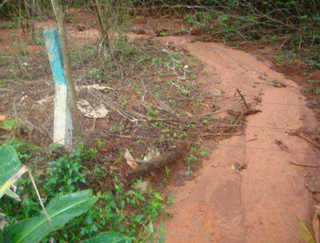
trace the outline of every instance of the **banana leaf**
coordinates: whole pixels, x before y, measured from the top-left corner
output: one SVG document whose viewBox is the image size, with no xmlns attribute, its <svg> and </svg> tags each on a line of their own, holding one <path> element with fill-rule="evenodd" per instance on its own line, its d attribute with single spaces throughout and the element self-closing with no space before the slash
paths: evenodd
<svg viewBox="0 0 320 243">
<path fill-rule="evenodd" d="M 21 164 L 17 155 L 13 147 L 12 147 L 8 145 L 4 145 L 0 147 L 0 186 L 1 186 L 15 174 L 20 170 Z"/>
<path fill-rule="evenodd" d="M 21 168 L 21 164 L 17 155 L 16 152 L 13 147 L 6 145 L 4 145 L 0 147 L 0 200 L 4 194 L 6 194 L 11 197 L 18 201 L 20 200 L 18 196 L 14 192 L 10 191 L 10 187 L 28 170 L 27 167 L 23 166 Z"/>
<path fill-rule="evenodd" d="M 97 198 L 92 195 L 92 190 L 86 190 L 75 193 L 66 195 L 60 195 L 56 197 L 50 202 L 46 208 L 47 214 L 41 212 L 40 216 L 36 217 L 20 222 L 5 229 L 4 236 L 4 242 L 21 243 L 35 243 L 39 242 L 51 232 L 49 231 L 55 231 L 63 228 L 66 223 L 70 220 L 84 213 L 96 202 Z M 50 219 L 49 223 L 47 215 Z"/>
</svg>

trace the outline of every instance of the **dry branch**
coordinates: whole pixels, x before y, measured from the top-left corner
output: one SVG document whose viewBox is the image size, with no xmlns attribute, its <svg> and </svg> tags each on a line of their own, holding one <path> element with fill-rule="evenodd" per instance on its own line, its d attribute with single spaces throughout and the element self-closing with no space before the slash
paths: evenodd
<svg viewBox="0 0 320 243">
<path fill-rule="evenodd" d="M 10 0 L 6 0 L 0 4 L 0 8 L 9 1 Z"/>
<path fill-rule="evenodd" d="M 320 166 L 316 165 L 306 164 L 302 164 L 290 161 L 289 161 L 291 164 L 299 166 L 308 167 L 312 167 L 317 168 Z"/>
<path fill-rule="evenodd" d="M 142 176 L 143 176 L 149 173 L 157 170 L 171 163 L 173 163 L 177 161 L 182 158 L 184 152 L 188 145 L 184 144 L 179 146 L 179 145 L 172 149 L 163 153 L 163 154 L 158 157 L 154 158 L 152 161 L 143 163 L 135 169 L 131 171 L 128 172 L 127 176 L 129 180 Z"/>
<path fill-rule="evenodd" d="M 294 131 L 289 131 L 285 133 L 289 134 L 291 136 L 296 136 L 304 140 L 314 147 L 315 148 L 319 150 L 320 150 L 320 145 L 310 139 L 307 138 L 302 135 L 298 132 Z"/>
</svg>

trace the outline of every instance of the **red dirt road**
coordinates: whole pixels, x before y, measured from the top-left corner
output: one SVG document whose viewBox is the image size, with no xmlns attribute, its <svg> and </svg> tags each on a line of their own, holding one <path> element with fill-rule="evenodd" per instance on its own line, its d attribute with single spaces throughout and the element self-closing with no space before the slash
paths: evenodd
<svg viewBox="0 0 320 243">
<path fill-rule="evenodd" d="M 299 220 L 309 220 L 314 212 L 314 203 L 311 195 L 304 186 L 305 179 L 301 170 L 289 162 L 316 164 L 320 164 L 319 153 L 301 138 L 288 135 L 286 131 L 298 129 L 306 125 L 310 128 L 318 125 L 312 111 L 308 109 L 297 84 L 284 78 L 283 75 L 271 70 L 269 64 L 258 61 L 253 55 L 228 48 L 221 44 L 196 42 L 192 44 L 188 38 L 164 37 L 160 41 L 171 41 L 187 50 L 197 58 L 206 64 L 206 72 L 201 81 L 211 89 L 214 94 L 222 91 L 223 97 L 232 97 L 238 88 L 249 103 L 254 100 L 261 99 L 261 103 L 256 107 L 263 112 L 247 117 L 247 127 L 244 135 L 232 137 L 221 142 L 208 159 L 204 161 L 200 174 L 195 180 L 187 182 L 184 186 L 173 187 L 172 192 L 176 197 L 176 203 L 169 207 L 169 211 L 175 216 L 165 221 L 165 228 L 169 232 L 166 236 L 166 242 L 172 243 L 179 242 L 264 242 L 268 243 L 275 242 L 303 242 L 297 232 L 299 228 Z M 247 169 L 239 171 L 231 169 L 237 164 L 247 164 Z M 273 82 L 280 82 L 288 86 L 284 88 L 279 88 L 269 85 Z M 232 100 L 228 99 L 221 102 L 221 106 L 225 107 L 232 104 Z"/>
</svg>

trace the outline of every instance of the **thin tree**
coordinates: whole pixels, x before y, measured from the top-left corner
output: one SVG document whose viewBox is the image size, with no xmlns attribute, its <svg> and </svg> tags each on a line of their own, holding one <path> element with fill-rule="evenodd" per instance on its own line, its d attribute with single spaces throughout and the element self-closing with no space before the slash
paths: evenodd
<svg viewBox="0 0 320 243">
<path fill-rule="evenodd" d="M 61 46 L 63 58 L 64 66 L 64 72 L 66 80 L 68 85 L 68 89 L 70 100 L 70 106 L 72 114 L 73 120 L 74 128 L 77 132 L 78 128 L 78 118 L 77 114 L 76 97 L 75 85 L 74 84 L 71 73 L 71 68 L 69 56 L 69 51 L 68 42 L 65 24 L 65 18 L 60 6 L 57 0 L 51 0 L 51 2 L 57 22 L 61 38 Z"/>
</svg>

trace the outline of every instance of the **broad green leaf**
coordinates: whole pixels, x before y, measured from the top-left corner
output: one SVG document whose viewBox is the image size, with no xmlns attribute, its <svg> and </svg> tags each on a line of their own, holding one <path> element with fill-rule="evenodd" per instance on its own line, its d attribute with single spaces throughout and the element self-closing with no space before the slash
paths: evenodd
<svg viewBox="0 0 320 243">
<path fill-rule="evenodd" d="M 6 194 L 11 197 L 18 201 L 20 200 L 18 195 L 11 191 L 10 192 L 10 187 L 28 170 L 27 167 L 23 166 L 20 168 L 21 165 L 18 157 L 13 147 L 6 145 L 4 145 L 0 147 L 0 200 L 4 194 Z"/>
<path fill-rule="evenodd" d="M 0 187 L 15 174 L 18 172 L 21 166 L 19 159 L 13 147 L 8 145 L 4 145 L 0 147 Z"/>
<path fill-rule="evenodd" d="M 96 201 L 96 197 L 92 196 L 92 190 L 86 190 L 75 193 L 62 196 L 60 195 L 56 197 L 50 202 L 46 208 L 46 210 L 51 220 L 51 226 L 49 223 L 45 214 L 41 212 L 40 216 L 36 217 L 30 219 L 16 224 L 8 228 L 5 233 L 5 238 L 9 237 L 11 242 L 18 243 L 35 243 L 40 242 L 43 238 L 49 234 L 50 230 L 55 231 L 61 229 L 69 220 L 82 214 L 88 210 Z"/>
<path fill-rule="evenodd" d="M 110 232 L 104 232 L 97 235 L 89 239 L 82 242 L 83 243 L 130 243 L 131 241 L 128 237 L 120 233 L 116 232 L 108 231 Z"/>
</svg>

